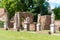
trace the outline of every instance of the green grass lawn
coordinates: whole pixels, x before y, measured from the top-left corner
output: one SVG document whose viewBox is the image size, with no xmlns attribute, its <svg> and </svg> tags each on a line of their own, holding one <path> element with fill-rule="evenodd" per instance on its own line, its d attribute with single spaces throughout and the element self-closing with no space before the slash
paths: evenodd
<svg viewBox="0 0 60 40">
<path fill-rule="evenodd" d="M 9 30 L 9 31 L 4 30 L 0 30 L 0 40 L 60 40 L 60 36 L 57 36 L 45 34 L 41 34 L 28 32 L 21 32 L 13 31 Z"/>
</svg>

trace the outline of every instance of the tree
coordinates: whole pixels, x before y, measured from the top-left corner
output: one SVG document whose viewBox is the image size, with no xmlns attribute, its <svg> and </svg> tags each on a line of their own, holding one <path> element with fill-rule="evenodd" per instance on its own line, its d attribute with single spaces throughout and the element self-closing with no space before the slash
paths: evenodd
<svg viewBox="0 0 60 40">
<path fill-rule="evenodd" d="M 31 7 L 29 11 L 33 13 L 42 13 L 42 15 L 48 14 L 48 10 L 49 4 L 47 1 L 43 0 L 34 0 L 31 2 L 29 3 L 33 5 L 34 6 L 29 5 L 33 8 L 31 10 Z"/>
<path fill-rule="evenodd" d="M 56 20 L 60 20 L 60 7 L 56 7 L 52 10 L 54 11 Z"/>
<path fill-rule="evenodd" d="M 16 6 L 16 0 L 3 0 L 1 1 L 3 8 L 5 8 L 7 10 L 9 17 L 10 20 L 13 16 L 15 12 L 16 8 L 15 4 Z"/>
<path fill-rule="evenodd" d="M 15 13 L 15 11 L 26 12 L 27 11 L 33 13 L 34 16 L 37 17 L 37 14 L 41 13 L 41 15 L 49 14 L 48 13 L 48 9 L 49 3 L 45 0 L 2 0 L 2 4 L 4 8 L 8 11 L 9 15 L 9 19 L 11 19 Z"/>
<path fill-rule="evenodd" d="M 29 11 L 33 13 L 35 18 L 33 19 L 36 20 L 37 20 L 37 14 L 40 14 L 41 12 L 41 15 L 48 15 L 49 14 L 48 11 L 49 3 L 45 0 L 33 0 L 34 3 L 32 4 L 34 4 L 32 9 Z"/>
<path fill-rule="evenodd" d="M 10 26 L 9 26 L 11 18 L 14 16 L 15 12 L 16 6 L 15 6 L 17 2 L 15 1 L 17 0 L 3 0 L 1 1 L 2 7 L 6 9 L 7 19 L 8 19 L 6 23 L 7 26 L 8 24 L 7 28 L 8 26 L 7 30 Z"/>
</svg>

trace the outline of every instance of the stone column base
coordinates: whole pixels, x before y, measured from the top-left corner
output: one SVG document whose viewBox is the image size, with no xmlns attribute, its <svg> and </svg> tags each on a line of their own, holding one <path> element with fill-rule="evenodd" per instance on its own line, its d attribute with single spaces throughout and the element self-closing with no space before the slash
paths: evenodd
<svg viewBox="0 0 60 40">
<path fill-rule="evenodd" d="M 27 31 L 27 24 L 25 24 L 24 27 L 24 31 Z"/>
<path fill-rule="evenodd" d="M 40 31 L 41 29 L 41 25 L 38 23 L 36 27 L 36 31 Z"/>
<path fill-rule="evenodd" d="M 55 33 L 55 26 L 56 25 L 52 24 L 50 26 L 50 31 L 51 33 Z"/>
</svg>

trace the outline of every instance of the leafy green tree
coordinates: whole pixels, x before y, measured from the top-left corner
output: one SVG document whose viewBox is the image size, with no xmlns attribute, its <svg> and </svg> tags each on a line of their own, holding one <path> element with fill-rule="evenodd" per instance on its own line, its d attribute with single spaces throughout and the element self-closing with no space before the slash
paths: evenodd
<svg viewBox="0 0 60 40">
<path fill-rule="evenodd" d="M 7 10 L 9 15 L 9 19 L 10 19 L 14 16 L 15 12 L 15 11 L 19 11 L 22 12 L 24 11 L 27 12 L 25 11 L 32 12 L 36 18 L 37 16 L 37 14 L 41 13 L 41 15 L 49 14 L 48 13 L 48 9 L 49 3 L 44 0 L 2 0 L 1 3 L 2 3 L 2 7 L 3 7 Z"/>
<path fill-rule="evenodd" d="M 48 15 L 49 14 L 48 11 L 49 3 L 45 0 L 33 0 L 34 4 L 33 2 L 34 5 L 32 9 L 29 11 L 33 13 L 35 18 L 33 19 L 36 20 L 37 20 L 37 14 L 40 14 L 41 12 L 41 15 Z"/>
<path fill-rule="evenodd" d="M 15 1 L 17 0 L 2 0 L 1 3 L 2 3 L 2 7 L 6 9 L 7 10 L 9 19 L 11 19 L 13 16 L 15 12 L 16 8 L 16 6 L 15 6 L 17 2 Z"/>
<path fill-rule="evenodd" d="M 42 13 L 42 15 L 48 14 L 48 10 L 49 4 L 47 1 L 43 0 L 36 0 L 34 6 L 33 10 L 34 8 L 33 14 L 34 12 L 37 13 Z"/>
<path fill-rule="evenodd" d="M 2 7 L 5 8 L 8 13 L 7 20 L 8 18 L 7 23 L 8 28 L 9 27 L 10 21 L 13 16 L 14 16 L 16 8 L 16 6 L 15 6 L 17 2 L 16 0 L 1 0 Z"/>
<path fill-rule="evenodd" d="M 52 10 L 54 11 L 56 20 L 60 20 L 60 7 L 57 7 Z"/>
<path fill-rule="evenodd" d="M 16 11 L 19 11 L 24 12 L 22 11 L 27 11 L 27 6 L 25 2 L 25 0 L 17 0 L 16 7 Z"/>
</svg>

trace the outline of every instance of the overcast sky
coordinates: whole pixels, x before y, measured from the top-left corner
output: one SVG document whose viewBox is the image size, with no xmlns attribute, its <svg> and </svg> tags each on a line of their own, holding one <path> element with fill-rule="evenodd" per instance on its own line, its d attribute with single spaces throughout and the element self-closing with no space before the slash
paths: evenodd
<svg viewBox="0 0 60 40">
<path fill-rule="evenodd" d="M 50 0 L 48 1 L 51 7 L 52 10 L 55 6 L 57 6 L 55 7 L 60 6 L 60 0 Z"/>
</svg>

